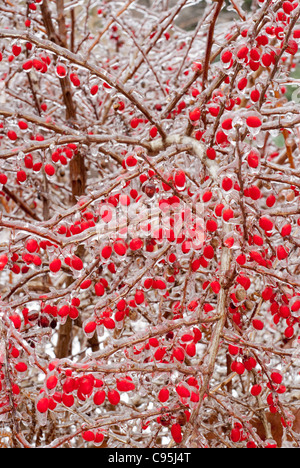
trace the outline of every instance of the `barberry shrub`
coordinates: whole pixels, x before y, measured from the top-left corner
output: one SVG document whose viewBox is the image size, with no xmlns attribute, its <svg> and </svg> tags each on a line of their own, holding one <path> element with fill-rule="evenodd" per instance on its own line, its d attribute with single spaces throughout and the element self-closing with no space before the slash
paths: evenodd
<svg viewBox="0 0 300 468">
<path fill-rule="evenodd" d="M 42 0 L 19 2 L 5 0 L 0 7 L 0 223 L 1 229 L 0 262 L 1 298 L 0 386 L 1 446 L 14 447 L 230 447 L 299 447 L 299 319 L 300 315 L 299 240 L 300 218 L 299 206 L 300 120 L 299 103 L 290 98 L 291 85 L 297 85 L 300 4 L 296 1 L 261 0 L 243 1 L 135 0 L 70 2 Z M 198 24 L 185 28 L 186 12 L 197 16 Z"/>
</svg>

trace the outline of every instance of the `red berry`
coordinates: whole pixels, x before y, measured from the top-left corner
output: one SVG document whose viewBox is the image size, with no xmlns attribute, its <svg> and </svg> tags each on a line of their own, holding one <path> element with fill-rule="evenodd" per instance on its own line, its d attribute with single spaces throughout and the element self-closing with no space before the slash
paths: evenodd
<svg viewBox="0 0 300 468">
<path fill-rule="evenodd" d="M 245 371 L 245 367 L 243 363 L 236 361 L 234 361 L 231 366 L 231 370 L 234 372 L 235 372 L 240 375 L 243 375 Z"/>
<path fill-rule="evenodd" d="M 250 58 L 254 61 L 259 61 L 260 57 L 260 52 L 257 48 L 253 48 L 252 50 L 251 48 L 250 54 Z"/>
<path fill-rule="evenodd" d="M 253 327 L 257 330 L 262 330 L 264 327 L 264 323 L 260 320 L 256 319 L 255 318 L 252 322 Z"/>
<path fill-rule="evenodd" d="M 135 301 L 137 305 L 139 305 L 143 304 L 145 300 L 145 296 L 143 291 L 136 291 L 135 296 Z"/>
<path fill-rule="evenodd" d="M 263 290 L 262 294 L 262 298 L 266 301 L 270 300 L 273 294 L 273 289 L 271 287 L 267 287 Z"/>
<path fill-rule="evenodd" d="M 83 269 L 83 264 L 82 260 L 78 257 L 74 255 L 71 259 L 71 265 L 73 269 L 79 271 Z"/>
<path fill-rule="evenodd" d="M 291 313 L 289 307 L 285 305 L 281 305 L 283 306 L 280 306 L 279 311 L 279 315 L 283 318 L 288 319 L 286 318 L 290 317 Z"/>
<path fill-rule="evenodd" d="M 248 156 L 247 159 L 248 165 L 252 168 L 257 168 L 259 166 L 260 158 L 258 153 L 254 151 L 251 151 Z"/>
<path fill-rule="evenodd" d="M 240 80 L 239 79 L 238 85 L 238 89 L 242 91 L 246 87 L 248 83 L 248 79 L 245 77 L 243 78 Z"/>
<path fill-rule="evenodd" d="M 150 134 L 151 138 L 155 138 L 157 136 L 158 132 L 158 131 L 157 127 L 152 127 L 150 131 Z"/>
<path fill-rule="evenodd" d="M 129 195 L 125 194 L 121 194 L 120 198 L 119 199 L 120 204 L 123 206 L 129 206 L 131 202 Z"/>
<path fill-rule="evenodd" d="M 166 388 L 162 388 L 159 393 L 158 396 L 158 398 L 161 403 L 165 403 L 169 398 L 170 394 L 169 390 Z"/>
<path fill-rule="evenodd" d="M 106 394 L 104 390 L 100 390 L 95 393 L 93 400 L 95 404 L 95 405 L 99 406 L 102 405 L 105 400 Z"/>
<path fill-rule="evenodd" d="M 212 148 L 208 148 L 206 152 L 207 156 L 210 160 L 214 160 L 216 157 L 216 151 Z"/>
<path fill-rule="evenodd" d="M 144 244 L 142 239 L 137 238 L 132 240 L 131 241 L 129 245 L 129 246 L 131 250 L 136 251 L 142 248 Z"/>
<path fill-rule="evenodd" d="M 273 229 L 274 225 L 272 221 L 268 218 L 264 217 L 261 217 L 259 221 L 259 226 L 266 231 L 271 231 Z"/>
<path fill-rule="evenodd" d="M 218 294 L 220 291 L 221 287 L 219 281 L 213 281 L 211 284 L 212 291 L 216 294 Z"/>
<path fill-rule="evenodd" d="M 110 390 L 107 395 L 109 402 L 113 405 L 117 405 L 120 401 L 120 394 L 115 390 Z"/>
<path fill-rule="evenodd" d="M 60 259 L 56 259 L 52 261 L 49 266 L 51 272 L 56 273 L 61 269 L 61 266 L 62 264 Z"/>
<path fill-rule="evenodd" d="M 99 86 L 97 85 L 93 85 L 90 90 L 91 95 L 95 96 L 98 92 L 99 90 Z"/>
<path fill-rule="evenodd" d="M 63 393 L 62 398 L 62 402 L 65 406 L 70 408 L 71 407 L 74 405 L 75 401 L 74 395 L 70 394 Z"/>
<path fill-rule="evenodd" d="M 281 232 L 282 237 L 290 236 L 292 229 L 292 228 L 291 224 L 286 224 L 282 227 Z"/>
<path fill-rule="evenodd" d="M 112 248 L 109 246 L 105 246 L 102 250 L 101 254 L 103 258 L 107 260 L 108 259 L 109 259 L 112 253 Z"/>
<path fill-rule="evenodd" d="M 8 180 L 6 175 L 1 173 L 0 174 L 0 184 L 4 185 L 6 184 Z"/>
<path fill-rule="evenodd" d="M 70 74 L 70 79 L 72 83 L 74 86 L 75 87 L 79 87 L 81 83 L 79 78 L 77 74 L 73 73 Z"/>
<path fill-rule="evenodd" d="M 133 118 L 130 123 L 130 124 L 132 128 L 132 129 L 136 129 L 139 125 L 140 123 L 140 119 L 136 118 Z"/>
<path fill-rule="evenodd" d="M 100 432 L 97 432 L 95 436 L 94 443 L 96 444 L 100 444 L 102 443 L 104 439 L 104 435 Z"/>
<path fill-rule="evenodd" d="M 230 434 L 230 439 L 231 437 L 232 442 L 236 443 L 240 441 L 241 439 L 241 431 L 237 428 L 233 428 Z"/>
<path fill-rule="evenodd" d="M 173 352 L 174 359 L 175 357 L 178 361 L 183 362 L 185 357 L 185 354 L 182 348 L 175 348 Z"/>
<path fill-rule="evenodd" d="M 69 315 L 70 311 L 70 307 L 67 305 L 65 305 L 61 307 L 58 311 L 58 315 L 61 317 L 65 317 Z"/>
<path fill-rule="evenodd" d="M 277 247 L 277 257 L 279 260 L 283 260 L 287 258 L 289 254 L 287 250 L 282 246 L 278 246 L 280 247 Z"/>
<path fill-rule="evenodd" d="M 48 164 L 46 165 L 45 166 L 45 171 L 47 175 L 51 177 L 52 176 L 55 174 L 55 170 L 54 166 L 50 165 L 52 164 Z"/>
<path fill-rule="evenodd" d="M 88 322 L 85 326 L 84 330 L 87 335 L 88 333 L 88 335 L 93 333 L 96 329 L 96 322 L 92 321 L 90 322 Z"/>
<path fill-rule="evenodd" d="M 274 383 L 279 384 L 281 384 L 283 379 L 282 375 L 278 372 L 275 371 L 271 373 L 271 379 Z"/>
<path fill-rule="evenodd" d="M 133 155 L 129 155 L 126 159 L 126 163 L 127 167 L 132 167 L 136 166 L 137 162 L 137 160 L 135 156 Z"/>
<path fill-rule="evenodd" d="M 196 347 L 194 342 L 190 343 L 186 346 L 186 352 L 188 356 L 193 357 L 196 355 Z"/>
<path fill-rule="evenodd" d="M 245 264 L 247 259 L 246 260 L 246 256 L 243 254 L 239 255 L 236 259 L 236 261 L 240 266 L 241 264 L 241 266 Z"/>
<path fill-rule="evenodd" d="M 300 37 L 300 29 L 296 29 L 295 31 L 294 29 L 293 36 L 295 39 L 299 39 Z"/>
<path fill-rule="evenodd" d="M 19 329 L 20 328 L 22 323 L 21 320 L 21 319 L 18 314 L 14 314 L 10 316 L 9 319 L 14 323 L 14 327 L 17 329 Z"/>
<path fill-rule="evenodd" d="M 180 188 L 181 188 L 185 187 L 186 181 L 186 177 L 184 171 L 177 171 L 175 175 L 174 181 L 176 186 Z"/>
<path fill-rule="evenodd" d="M 250 187 L 249 186 L 248 195 L 252 200 L 259 200 L 261 197 L 261 192 L 259 188 L 255 185 L 254 185 Z"/>
<path fill-rule="evenodd" d="M 33 167 L 33 158 L 31 154 L 29 154 L 24 157 L 24 163 L 26 168 L 28 169 L 32 169 Z"/>
<path fill-rule="evenodd" d="M 12 390 L 13 394 L 18 395 L 20 394 L 20 389 L 18 385 L 17 384 L 13 384 L 12 386 Z"/>
<path fill-rule="evenodd" d="M 124 240 L 120 239 L 114 243 L 114 250 L 117 255 L 121 256 L 125 256 L 128 248 Z"/>
<path fill-rule="evenodd" d="M 95 440 L 95 436 L 94 432 L 90 431 L 86 431 L 82 433 L 82 436 L 85 441 L 90 442 L 94 441 Z"/>
<path fill-rule="evenodd" d="M 233 186 L 233 182 L 231 178 L 227 177 L 225 177 L 222 182 L 222 187 L 225 191 L 229 191 L 231 190 Z"/>
<path fill-rule="evenodd" d="M 232 209 L 229 208 L 224 210 L 222 216 L 223 214 L 223 217 L 224 221 L 228 221 L 227 222 L 234 217 L 234 213 Z"/>
<path fill-rule="evenodd" d="M 266 200 L 266 204 L 269 208 L 273 207 L 276 202 L 276 199 L 274 195 L 270 195 Z"/>
<path fill-rule="evenodd" d="M 21 47 L 16 44 L 15 43 L 12 47 L 12 52 L 15 57 L 19 56 L 20 55 L 22 50 Z"/>
<path fill-rule="evenodd" d="M 226 118 L 228 119 L 223 120 L 222 124 L 222 128 L 226 130 L 228 130 L 232 129 L 232 119 L 230 118 Z"/>
<path fill-rule="evenodd" d="M 296 55 L 296 54 L 298 50 L 298 46 L 297 42 L 291 39 L 291 40 L 288 41 L 288 46 L 286 50 L 286 52 L 290 54 L 291 55 Z"/>
<path fill-rule="evenodd" d="M 218 228 L 218 224 L 215 220 L 211 219 L 212 220 L 208 220 L 206 224 L 206 229 L 210 232 L 216 232 Z"/>
<path fill-rule="evenodd" d="M 52 390 L 56 387 L 58 382 L 58 378 L 54 375 L 51 376 L 47 379 L 46 384 L 48 390 Z"/>
<path fill-rule="evenodd" d="M 28 367 L 27 367 L 26 363 L 22 362 L 20 362 L 15 365 L 15 369 L 19 372 L 22 373 L 26 372 Z"/>
<path fill-rule="evenodd" d="M 300 309 L 300 300 L 298 299 L 296 299 L 291 308 L 291 311 L 294 312 L 298 312 Z"/>
<path fill-rule="evenodd" d="M 272 55 L 267 53 L 263 54 L 261 59 L 262 63 L 265 67 L 269 67 L 272 64 L 273 60 Z"/>
<path fill-rule="evenodd" d="M 186 386 L 184 385 L 179 385 L 176 387 L 176 391 L 179 396 L 183 398 L 188 398 L 190 396 L 190 392 Z"/>
<path fill-rule="evenodd" d="M 37 406 L 37 410 L 41 413 L 46 413 L 48 411 L 49 405 L 49 399 L 47 398 L 42 398 L 38 401 Z"/>
<path fill-rule="evenodd" d="M 260 92 L 256 89 L 254 90 L 250 93 L 251 100 L 254 102 L 258 102 L 260 98 Z"/>
<path fill-rule="evenodd" d="M 34 239 L 29 239 L 26 243 L 26 248 L 28 252 L 33 253 L 37 252 L 39 247 L 39 246 L 36 240 Z"/>
<path fill-rule="evenodd" d="M 189 117 L 190 115 L 190 120 L 194 121 L 198 121 L 200 119 L 201 113 L 201 112 L 199 108 L 196 108 L 190 112 Z"/>
<path fill-rule="evenodd" d="M 61 65 L 58 65 L 56 69 L 57 75 L 61 78 L 67 77 L 66 76 L 67 72 L 65 67 Z"/>
<path fill-rule="evenodd" d="M 209 245 L 210 246 L 205 246 L 203 252 L 204 257 L 208 259 L 210 259 L 214 258 L 215 253 L 213 247 Z"/>
<path fill-rule="evenodd" d="M 224 51 L 221 56 L 221 59 L 223 63 L 229 63 L 231 61 L 232 57 L 232 52 L 228 50 L 226 51 Z"/>
<path fill-rule="evenodd" d="M 171 428 L 171 433 L 174 440 L 176 444 L 180 444 L 182 440 L 182 433 L 180 424 L 176 423 L 177 424 L 173 424 Z"/>
<path fill-rule="evenodd" d="M 249 50 L 247 46 L 243 46 L 238 50 L 237 55 L 237 57 L 240 59 L 245 59 L 247 57 Z"/>
<path fill-rule="evenodd" d="M 90 374 L 80 378 L 79 388 L 80 392 L 84 395 L 90 395 L 92 392 L 94 387 L 95 379 L 93 375 Z"/>
<path fill-rule="evenodd" d="M 25 130 L 28 129 L 28 125 L 27 123 L 23 121 L 19 121 L 18 124 L 18 125 L 21 130 Z"/>
<path fill-rule="evenodd" d="M 105 289 L 102 283 L 100 282 L 95 284 L 95 291 L 96 295 L 100 297 L 104 295 L 105 293 Z"/>
<path fill-rule="evenodd" d="M 261 127 L 262 123 L 261 119 L 259 117 L 255 116 L 249 116 L 246 121 L 247 126 L 251 128 L 256 128 Z"/>
<path fill-rule="evenodd" d="M 27 180 L 27 176 L 25 171 L 21 170 L 17 172 L 17 180 L 19 183 L 23 183 Z"/>
<path fill-rule="evenodd" d="M 133 391 L 135 388 L 135 384 L 131 381 L 129 377 L 126 378 L 121 380 L 118 380 L 117 383 L 117 388 L 119 391 L 126 392 Z"/>
<path fill-rule="evenodd" d="M 291 339 L 294 335 L 294 328 L 291 326 L 290 326 L 286 328 L 284 332 L 284 334 L 287 339 Z"/>
<path fill-rule="evenodd" d="M 4 269 L 8 262 L 8 258 L 6 254 L 2 254 L 4 255 L 0 255 L 0 271 L 4 270 Z"/>
<path fill-rule="evenodd" d="M 121 299 L 117 304 L 117 309 L 120 311 L 124 311 L 126 309 L 127 305 L 126 301 L 123 299 Z"/>
<path fill-rule="evenodd" d="M 89 279 L 89 278 L 85 280 L 81 283 L 80 288 L 81 290 L 85 290 L 89 288 L 90 287 L 92 282 L 91 279 Z"/>
<path fill-rule="evenodd" d="M 239 347 L 233 345 L 229 345 L 228 348 L 229 353 L 233 356 L 235 356 L 239 354 Z"/>
<path fill-rule="evenodd" d="M 262 389 L 261 385 L 255 384 L 257 385 L 253 385 L 251 389 L 251 394 L 254 396 L 259 396 L 262 390 Z"/>
</svg>

